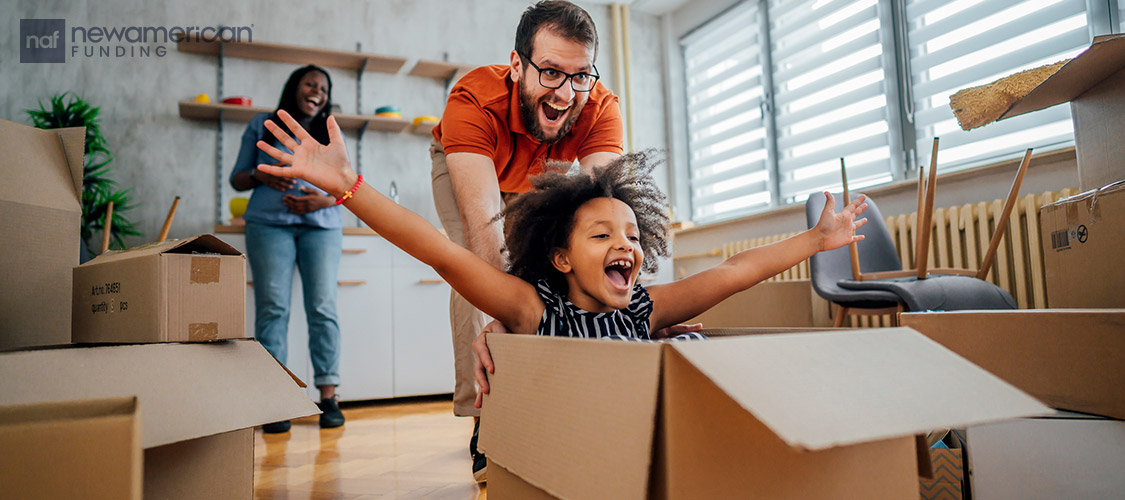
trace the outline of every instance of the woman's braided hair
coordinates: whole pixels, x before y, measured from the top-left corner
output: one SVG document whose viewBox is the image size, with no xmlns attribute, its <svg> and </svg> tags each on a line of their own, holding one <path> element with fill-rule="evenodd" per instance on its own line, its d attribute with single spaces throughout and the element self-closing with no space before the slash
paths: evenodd
<svg viewBox="0 0 1125 500">
<path fill-rule="evenodd" d="M 603 167 L 595 167 L 589 175 L 568 172 L 571 163 L 550 163 L 543 173 L 531 179 L 533 190 L 516 197 L 493 221 L 504 219 L 504 233 L 509 262 L 508 272 L 533 284 L 544 277 L 556 292 L 567 293 L 566 278 L 552 265 L 551 258 L 555 250 L 568 248 L 577 210 L 587 201 L 605 197 L 618 199 L 630 207 L 637 218 L 641 246 L 645 256 L 641 271 L 652 273 L 657 270 L 656 256 L 669 256 L 667 241 L 669 219 L 665 206 L 665 197 L 651 176 L 653 169 L 661 163 L 657 150 L 651 149 L 621 156 Z"/>
</svg>

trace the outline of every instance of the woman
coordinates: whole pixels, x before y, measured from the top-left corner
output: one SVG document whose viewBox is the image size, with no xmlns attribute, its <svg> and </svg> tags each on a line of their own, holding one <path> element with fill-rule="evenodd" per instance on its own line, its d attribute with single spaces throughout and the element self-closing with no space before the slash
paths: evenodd
<svg viewBox="0 0 1125 500">
<path fill-rule="evenodd" d="M 333 198 L 305 181 L 270 175 L 255 169 L 260 162 L 272 163 L 272 159 L 254 145 L 259 139 L 284 149 L 263 125 L 268 118 L 280 124 L 277 111 L 283 109 L 298 120 L 318 142 L 328 144 L 327 119 L 330 113 L 331 81 L 325 69 L 310 65 L 295 70 L 286 82 L 277 109 L 272 113 L 262 113 L 252 119 L 243 134 L 241 148 L 230 179 L 231 186 L 240 191 L 253 189 L 245 214 L 247 254 L 254 280 L 255 314 L 255 337 L 273 356 L 284 363 L 287 357 L 287 333 L 294 266 L 300 272 L 308 323 L 309 345 L 314 372 L 314 382 L 320 391 L 320 428 L 343 426 L 344 417 L 335 398 L 335 389 L 339 382 L 338 372 L 340 337 L 336 311 L 337 276 L 342 247 L 341 213 Z M 263 431 L 272 433 L 287 432 L 290 428 L 289 420 L 263 425 Z"/>
</svg>

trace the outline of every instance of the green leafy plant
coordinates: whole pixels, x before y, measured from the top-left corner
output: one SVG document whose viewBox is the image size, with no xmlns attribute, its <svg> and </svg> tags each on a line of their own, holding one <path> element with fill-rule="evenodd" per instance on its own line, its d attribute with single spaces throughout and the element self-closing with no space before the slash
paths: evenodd
<svg viewBox="0 0 1125 500">
<path fill-rule="evenodd" d="M 124 237 L 129 236 L 141 236 L 139 232 L 124 213 L 135 207 L 128 189 L 120 189 L 115 181 L 109 178 L 110 164 L 113 159 L 100 128 L 100 108 L 93 106 L 82 98 L 68 93 L 52 96 L 47 106 L 40 100 L 38 109 L 26 109 L 34 127 L 42 129 L 51 129 L 73 127 L 85 127 L 84 165 L 83 180 L 81 236 L 92 257 L 101 243 L 91 241 L 95 233 L 100 233 L 104 225 L 108 205 L 111 200 L 114 204 L 111 231 L 111 248 L 124 249 Z"/>
</svg>

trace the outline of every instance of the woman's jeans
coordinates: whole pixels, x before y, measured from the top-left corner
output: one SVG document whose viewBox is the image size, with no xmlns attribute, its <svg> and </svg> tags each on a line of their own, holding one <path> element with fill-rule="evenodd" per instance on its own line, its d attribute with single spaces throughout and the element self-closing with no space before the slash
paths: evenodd
<svg viewBox="0 0 1125 500">
<path fill-rule="evenodd" d="M 339 385 L 340 334 L 337 317 L 337 278 L 342 249 L 342 233 L 340 229 L 325 229 L 307 226 L 274 226 L 257 223 L 247 223 L 245 232 L 248 258 L 252 273 L 255 304 L 255 338 L 277 359 L 285 364 L 287 357 L 287 338 L 293 274 L 294 266 L 300 273 L 308 325 L 308 342 L 314 373 L 314 385 Z"/>
</svg>

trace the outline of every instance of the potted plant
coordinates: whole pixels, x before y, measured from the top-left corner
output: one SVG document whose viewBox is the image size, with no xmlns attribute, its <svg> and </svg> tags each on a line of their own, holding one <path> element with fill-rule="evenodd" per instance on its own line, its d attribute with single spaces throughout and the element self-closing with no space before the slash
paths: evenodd
<svg viewBox="0 0 1125 500">
<path fill-rule="evenodd" d="M 95 255 L 100 243 L 91 241 L 94 234 L 101 231 L 104 226 L 108 204 L 112 201 L 114 205 L 111 229 L 111 248 L 124 249 L 124 237 L 142 235 L 124 213 L 135 207 L 128 189 L 120 189 L 115 181 L 108 177 L 112 157 L 100 128 L 100 108 L 92 105 L 80 97 L 63 93 L 50 98 L 49 107 L 39 101 L 39 109 L 26 109 L 34 127 L 42 129 L 51 129 L 71 127 L 85 127 L 84 163 L 82 205 L 81 238 L 85 251 L 82 256 L 83 261 Z"/>
</svg>

